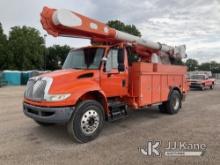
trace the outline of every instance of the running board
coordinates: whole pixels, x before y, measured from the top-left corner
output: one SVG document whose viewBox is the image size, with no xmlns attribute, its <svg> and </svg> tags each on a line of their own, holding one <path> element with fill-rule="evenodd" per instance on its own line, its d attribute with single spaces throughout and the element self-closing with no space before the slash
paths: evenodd
<svg viewBox="0 0 220 165">
<path fill-rule="evenodd" d="M 109 106 L 110 113 L 109 113 L 108 117 L 108 121 L 113 121 L 118 120 L 124 118 L 128 116 L 127 111 L 127 105 L 121 102 L 112 102 L 108 104 Z"/>
</svg>

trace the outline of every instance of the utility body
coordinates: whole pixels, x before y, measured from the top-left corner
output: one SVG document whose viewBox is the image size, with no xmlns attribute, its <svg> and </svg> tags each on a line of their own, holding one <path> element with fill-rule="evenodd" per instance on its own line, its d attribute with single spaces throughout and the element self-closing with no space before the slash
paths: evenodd
<svg viewBox="0 0 220 165">
<path fill-rule="evenodd" d="M 24 113 L 28 116 L 32 118 L 38 123 L 45 126 L 57 123 L 66 123 L 69 134 L 77 141 L 83 143 L 90 141 L 97 137 L 101 130 L 103 125 L 103 121 L 111 121 L 122 118 L 127 115 L 127 109 L 137 110 L 154 105 L 159 105 L 160 111 L 171 114 L 175 114 L 181 109 L 182 103 L 188 90 L 188 85 L 186 77 L 187 67 L 172 65 L 174 61 L 185 57 L 185 45 L 173 47 L 155 42 L 147 41 L 135 36 L 115 30 L 100 22 L 67 10 L 58 10 L 45 7 L 41 14 L 41 22 L 45 30 L 50 34 L 54 36 L 62 36 L 86 38 L 90 38 L 92 42 L 92 46 L 71 50 L 67 57 L 62 69 L 36 77 L 30 79 L 27 85 L 24 98 Z"/>
</svg>

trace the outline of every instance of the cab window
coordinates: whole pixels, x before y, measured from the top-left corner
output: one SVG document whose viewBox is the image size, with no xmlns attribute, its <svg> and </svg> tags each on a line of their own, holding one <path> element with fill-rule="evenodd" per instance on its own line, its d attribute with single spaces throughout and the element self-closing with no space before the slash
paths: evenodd
<svg viewBox="0 0 220 165">
<path fill-rule="evenodd" d="M 118 53 L 118 49 L 110 49 L 109 53 L 108 51 L 106 66 L 106 70 L 109 71 L 112 69 L 118 69 L 118 58 L 117 60 Z"/>
</svg>

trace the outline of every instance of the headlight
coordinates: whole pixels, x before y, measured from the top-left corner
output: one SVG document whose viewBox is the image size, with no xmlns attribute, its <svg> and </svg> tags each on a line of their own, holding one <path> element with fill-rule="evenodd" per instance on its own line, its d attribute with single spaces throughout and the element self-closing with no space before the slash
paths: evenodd
<svg viewBox="0 0 220 165">
<path fill-rule="evenodd" d="M 52 94 L 54 95 L 48 94 L 50 95 L 47 95 L 46 99 L 45 97 L 46 101 L 62 101 L 66 99 L 72 95 L 70 94 Z"/>
<path fill-rule="evenodd" d="M 45 87 L 44 94 L 44 99 L 47 101 L 55 102 L 56 101 L 62 101 L 66 99 L 72 95 L 70 94 L 49 94 L 49 90 L 52 84 L 53 80 L 52 78 L 48 77 L 44 77 L 44 80 L 48 81 L 47 82 L 46 89 Z"/>
</svg>

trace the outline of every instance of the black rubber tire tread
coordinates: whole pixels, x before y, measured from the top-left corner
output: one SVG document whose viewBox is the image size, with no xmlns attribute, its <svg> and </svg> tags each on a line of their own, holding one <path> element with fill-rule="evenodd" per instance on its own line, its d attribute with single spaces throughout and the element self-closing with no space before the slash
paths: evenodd
<svg viewBox="0 0 220 165">
<path fill-rule="evenodd" d="M 174 90 L 171 94 L 167 103 L 166 104 L 167 113 L 171 114 L 175 114 L 178 113 L 182 106 L 182 101 L 181 96 L 179 92 L 180 91 Z M 179 106 L 177 110 L 174 109 L 173 104 L 174 98 L 175 98 L 178 97 L 179 99 Z"/>
<path fill-rule="evenodd" d="M 202 91 L 206 90 L 205 89 L 205 85 L 203 84 L 201 88 Z"/>
<path fill-rule="evenodd" d="M 98 102 L 94 100 L 87 100 L 80 102 L 76 107 L 70 120 L 67 124 L 67 130 L 69 134 L 73 140 L 79 143 L 85 143 L 90 141 L 94 139 L 98 136 L 101 131 L 103 127 L 104 115 L 104 110 L 102 105 Z M 99 126 L 95 132 L 91 135 L 86 135 L 81 131 L 81 127 L 80 127 L 82 115 L 88 110 L 91 109 L 91 108 L 97 112 L 99 114 L 100 120 Z"/>
<path fill-rule="evenodd" d="M 159 107 L 159 111 L 162 113 L 167 113 L 167 109 L 166 104 L 168 102 L 164 102 L 157 107 Z"/>
</svg>

